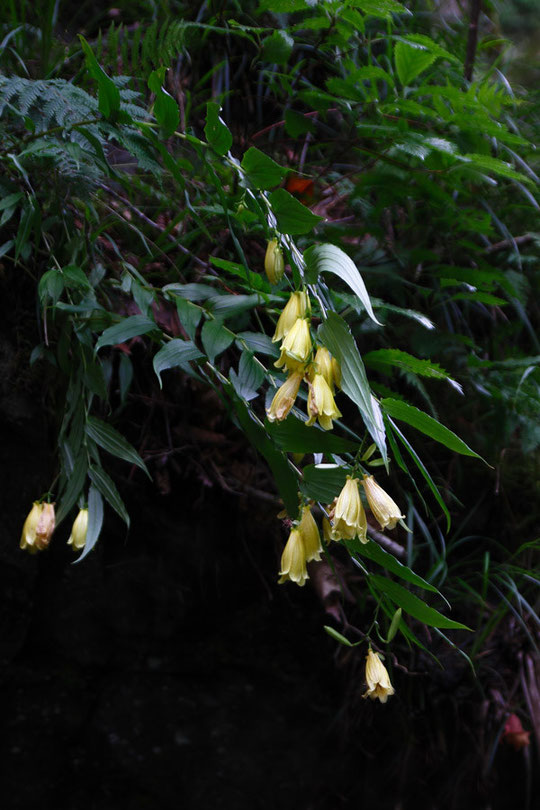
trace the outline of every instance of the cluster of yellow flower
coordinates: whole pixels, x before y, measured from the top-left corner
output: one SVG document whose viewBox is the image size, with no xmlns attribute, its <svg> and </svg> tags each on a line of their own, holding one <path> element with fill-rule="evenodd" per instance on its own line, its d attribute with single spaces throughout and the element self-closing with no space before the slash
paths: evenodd
<svg viewBox="0 0 540 810">
<path fill-rule="evenodd" d="M 360 496 L 358 486 L 359 479 L 347 475 L 346 482 L 340 494 L 328 510 L 328 519 L 322 524 L 326 541 L 345 539 L 351 540 L 357 535 L 362 543 L 367 543 L 367 521 L 365 511 Z M 398 521 L 404 518 L 395 502 L 375 480 L 372 475 L 364 475 L 361 481 L 371 511 L 383 530 L 386 528 L 393 529 Z"/>
<path fill-rule="evenodd" d="M 306 566 L 307 562 L 321 560 L 322 547 L 318 528 L 309 506 L 303 506 L 301 512 L 301 519 L 297 526 L 291 530 L 287 543 L 282 554 L 279 584 L 282 584 L 288 580 L 295 582 L 300 586 L 304 585 L 308 577 Z"/>
<path fill-rule="evenodd" d="M 280 356 L 274 365 L 278 368 L 285 368 L 290 374 L 277 391 L 267 412 L 269 421 L 280 421 L 286 418 L 293 406 L 303 379 L 308 383 L 307 425 L 311 426 L 317 419 L 324 430 L 332 430 L 332 420 L 342 416 L 335 403 L 334 398 L 335 388 L 340 386 L 341 372 L 339 365 L 325 346 L 319 346 L 312 361 L 313 345 L 310 333 L 309 299 L 305 290 L 292 293 L 279 318 L 272 342 L 281 341 Z"/>
<path fill-rule="evenodd" d="M 20 548 L 34 554 L 47 548 L 55 528 L 56 521 L 54 503 L 35 501 L 33 506 L 24 523 L 20 543 Z M 72 545 L 74 550 L 79 550 L 85 547 L 88 524 L 88 509 L 81 509 L 78 514 L 73 524 L 68 544 Z"/>
<path fill-rule="evenodd" d="M 289 580 L 303 587 L 308 577 L 307 562 L 321 560 L 322 547 L 319 531 L 309 505 L 302 506 L 300 521 L 291 531 L 282 555 L 279 585 Z M 367 689 L 363 697 L 378 698 L 383 704 L 395 692 L 386 669 L 379 654 L 374 652 L 370 647 L 366 660 L 365 674 Z M 349 505 L 352 509 L 345 509 L 339 523 L 335 523 L 336 531 L 331 539 L 338 539 L 337 534 L 341 532 L 342 537 L 351 538 L 355 536 L 357 526 L 365 527 L 365 514 L 359 498 L 357 481 L 349 477 L 340 497 L 345 492 L 344 501 L 350 499 Z M 357 497 L 363 516 L 363 521 L 355 510 Z M 393 502 L 373 480 L 374 486 L 383 493 L 389 501 Z"/>
<path fill-rule="evenodd" d="M 328 545 L 331 541 L 350 540 L 358 536 L 362 543 L 367 543 L 367 519 L 358 488 L 358 479 L 348 476 L 345 484 L 340 494 L 328 509 L 328 518 L 323 518 L 323 535 Z M 302 586 L 308 578 L 306 567 L 307 562 L 320 559 L 320 553 L 322 549 L 319 532 L 309 506 L 304 506 L 301 511 L 301 518 L 297 526 L 292 529 L 281 559 L 280 583 L 290 580 Z M 404 518 L 395 502 L 377 483 L 373 476 L 365 475 L 361 481 L 371 511 L 383 529 L 388 528 L 393 529 L 399 520 Z"/>
</svg>

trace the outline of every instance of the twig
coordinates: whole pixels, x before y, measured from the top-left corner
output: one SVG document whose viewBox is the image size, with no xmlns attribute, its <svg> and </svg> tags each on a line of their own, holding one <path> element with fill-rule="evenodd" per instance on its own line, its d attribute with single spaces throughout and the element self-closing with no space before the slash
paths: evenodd
<svg viewBox="0 0 540 810">
<path fill-rule="evenodd" d="M 406 552 L 405 548 L 373 527 L 369 522 L 367 528 L 369 534 L 385 549 L 398 557 L 405 558 L 406 556 Z"/>
<path fill-rule="evenodd" d="M 464 72 L 465 79 L 468 81 L 472 80 L 473 71 L 478 41 L 478 24 L 481 7 L 481 0 L 471 0 L 470 5 L 470 17 L 468 35 Z"/>
<path fill-rule="evenodd" d="M 501 241 L 493 244 L 486 248 L 484 252 L 488 254 L 496 252 L 519 245 L 522 245 L 532 241 L 538 236 L 532 233 L 526 233 L 526 234 Z"/>
</svg>

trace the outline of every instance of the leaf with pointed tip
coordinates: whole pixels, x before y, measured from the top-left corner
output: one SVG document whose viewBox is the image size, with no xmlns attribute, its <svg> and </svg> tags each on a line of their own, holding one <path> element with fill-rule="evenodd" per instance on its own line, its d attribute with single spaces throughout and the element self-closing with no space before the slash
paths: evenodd
<svg viewBox="0 0 540 810">
<path fill-rule="evenodd" d="M 88 507 L 88 525 L 85 545 L 81 554 L 73 563 L 80 563 L 93 548 L 98 540 L 103 524 L 103 502 L 102 497 L 98 489 L 92 483 L 89 488 Z"/>
<path fill-rule="evenodd" d="M 343 391 L 358 407 L 361 413 L 367 429 L 375 442 L 385 463 L 388 462 L 385 431 L 380 406 L 371 393 L 363 363 L 355 342 L 347 324 L 340 316 L 333 312 L 329 312 L 327 318 L 320 326 L 318 332 L 321 341 L 328 349 L 340 365 L 342 374 L 341 386 Z"/>
<path fill-rule="evenodd" d="M 343 280 L 357 295 L 370 318 L 378 325 L 382 325 L 375 316 L 368 293 L 361 275 L 353 261 L 343 250 L 332 244 L 323 244 L 310 247 L 303 255 L 307 266 L 309 282 L 315 282 L 320 272 L 332 272 Z"/>
</svg>

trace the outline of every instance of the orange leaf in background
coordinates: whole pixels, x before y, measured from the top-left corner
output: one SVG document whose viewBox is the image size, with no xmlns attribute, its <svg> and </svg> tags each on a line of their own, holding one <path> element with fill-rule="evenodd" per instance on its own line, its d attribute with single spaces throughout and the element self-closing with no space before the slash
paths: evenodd
<svg viewBox="0 0 540 810">
<path fill-rule="evenodd" d="M 285 188 L 290 193 L 296 196 L 303 202 L 309 202 L 313 200 L 314 194 L 314 182 L 313 180 L 296 176 L 289 176 L 286 181 Z"/>
<path fill-rule="evenodd" d="M 521 721 L 517 715 L 512 713 L 509 716 L 506 721 L 502 737 L 503 741 L 512 746 L 517 752 L 530 744 L 530 731 L 524 731 Z"/>
</svg>

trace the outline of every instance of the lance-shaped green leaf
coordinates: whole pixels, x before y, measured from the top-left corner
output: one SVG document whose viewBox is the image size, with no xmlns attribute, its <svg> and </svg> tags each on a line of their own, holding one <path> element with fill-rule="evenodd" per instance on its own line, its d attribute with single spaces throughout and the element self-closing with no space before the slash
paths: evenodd
<svg viewBox="0 0 540 810">
<path fill-rule="evenodd" d="M 402 457 L 395 439 L 392 434 L 394 432 L 407 450 L 441 508 L 446 517 L 447 523 L 447 530 L 450 530 L 451 521 L 451 517 L 448 509 L 438 489 L 422 461 L 412 446 L 390 417 L 386 416 L 385 419 L 389 425 L 388 434 L 390 444 L 396 460 L 398 464 L 410 477 L 427 511 L 429 511 L 427 505 L 419 488 L 414 479 L 409 473 L 404 461 Z"/>
<path fill-rule="evenodd" d="M 386 594 L 400 607 L 410 615 L 427 625 L 438 628 L 471 630 L 464 624 L 452 620 L 446 617 L 438 611 L 428 605 L 409 591 L 394 581 L 380 575 L 370 575 L 370 581 L 381 591 Z"/>
<path fill-rule="evenodd" d="M 228 152 L 232 144 L 232 135 L 228 128 L 219 116 L 220 106 L 217 102 L 207 102 L 207 112 L 205 130 L 205 135 L 208 142 L 219 155 L 223 156 Z"/>
<path fill-rule="evenodd" d="M 85 429 L 87 435 L 91 438 L 101 447 L 108 452 L 117 457 L 136 465 L 146 472 L 149 477 L 151 477 L 144 462 L 133 446 L 112 426 L 93 416 L 89 416 Z"/>
<path fill-rule="evenodd" d="M 272 159 L 255 147 L 250 147 L 245 153 L 241 163 L 241 167 L 246 173 L 250 182 L 254 188 L 261 189 L 270 189 L 278 185 L 286 174 L 288 170 L 280 166 Z"/>
<path fill-rule="evenodd" d="M 267 355 L 271 357 L 279 357 L 279 352 L 278 345 L 272 342 L 271 338 L 263 333 L 245 331 L 237 334 L 236 344 L 241 348 L 245 346 L 255 353 L 259 353 Z"/>
<path fill-rule="evenodd" d="M 161 387 L 162 385 L 161 373 L 165 370 L 175 367 L 179 367 L 186 371 L 190 372 L 189 362 L 200 358 L 204 356 L 192 341 L 177 339 L 173 339 L 163 346 L 156 354 L 153 361 L 153 366 Z"/>
<path fill-rule="evenodd" d="M 265 378 L 265 369 L 254 357 L 253 353 L 248 350 L 244 350 L 240 358 L 238 373 L 232 368 L 230 372 L 230 380 L 238 395 L 245 400 L 249 401 L 255 398 L 258 394 L 258 390 Z"/>
<path fill-rule="evenodd" d="M 118 88 L 112 80 L 100 66 L 90 46 L 83 36 L 79 35 L 80 42 L 85 56 L 88 69 L 90 73 L 98 82 L 98 106 L 100 111 L 105 118 L 114 118 L 117 114 L 120 108 L 120 93 Z"/>
<path fill-rule="evenodd" d="M 176 297 L 176 306 L 179 319 L 181 324 L 191 340 L 195 339 L 197 328 L 203 313 L 201 308 L 185 298 Z"/>
<path fill-rule="evenodd" d="M 162 87 L 166 72 L 166 67 L 162 67 L 153 71 L 148 78 L 148 86 L 151 91 L 155 93 L 154 114 L 165 135 L 169 136 L 177 129 L 179 122 L 179 111 L 177 103 L 169 93 Z"/>
<path fill-rule="evenodd" d="M 80 556 L 73 562 L 78 563 L 83 560 L 95 545 L 99 537 L 103 523 L 103 499 L 98 489 L 92 483 L 89 488 L 88 505 L 88 522 L 86 540 L 84 548 Z"/>
<path fill-rule="evenodd" d="M 331 503 L 334 497 L 338 496 L 345 484 L 347 474 L 350 472 L 349 468 L 329 464 L 327 465 L 308 465 L 303 470 L 303 479 L 300 487 L 303 494 L 309 498 L 324 503 Z"/>
<path fill-rule="evenodd" d="M 370 318 L 379 325 L 383 325 L 375 317 L 368 293 L 361 275 L 351 258 L 340 248 L 332 244 L 314 245 L 304 252 L 304 257 L 308 271 L 307 280 L 314 283 L 321 272 L 331 272 L 338 276 L 350 287 L 360 300 Z"/>
<path fill-rule="evenodd" d="M 267 422 L 265 426 L 268 432 L 278 447 L 288 452 L 299 453 L 355 453 L 358 449 L 358 444 L 354 442 L 318 428 L 314 425 L 309 427 L 299 419 L 290 414 L 283 422 Z"/>
<path fill-rule="evenodd" d="M 457 453 L 478 458 L 482 458 L 467 445 L 452 431 L 442 425 L 435 419 L 417 408 L 402 401 L 386 398 L 381 401 L 381 405 L 385 413 L 397 420 L 403 421 Z"/>
<path fill-rule="evenodd" d="M 124 503 L 117 489 L 115 484 L 102 467 L 91 465 L 89 471 L 89 476 L 93 483 L 110 505 L 124 521 L 129 529 L 130 523 L 130 518 Z"/>
<path fill-rule="evenodd" d="M 449 381 L 455 387 L 460 391 L 461 388 L 440 365 L 424 358 L 418 358 L 406 352 L 399 349 L 389 348 L 383 348 L 368 352 L 363 358 L 365 365 L 386 372 L 393 367 L 408 371 L 418 375 L 438 379 L 444 379 Z"/>
<path fill-rule="evenodd" d="M 323 626 L 323 627 L 327 634 L 337 641 L 341 644 L 350 648 L 355 647 L 364 642 L 360 641 L 354 643 L 350 642 L 347 638 L 330 626 Z"/>
<path fill-rule="evenodd" d="M 211 363 L 214 363 L 217 356 L 226 350 L 235 339 L 235 334 L 225 326 L 221 319 L 210 319 L 204 323 L 201 332 L 201 339 L 206 353 Z"/>
<path fill-rule="evenodd" d="M 73 469 L 65 471 L 69 473 L 66 486 L 60 498 L 60 505 L 56 514 L 56 525 L 58 526 L 67 515 L 76 502 L 83 489 L 85 483 L 87 470 L 87 457 L 86 452 L 83 447 L 83 451 L 78 455 L 73 465 Z"/>
<path fill-rule="evenodd" d="M 217 318 L 223 319 L 234 316 L 240 313 L 253 308 L 261 303 L 261 298 L 258 294 L 246 295 L 241 294 L 237 295 L 217 295 L 207 300 L 206 306 L 214 315 Z"/>
<path fill-rule="evenodd" d="M 279 230 L 283 233 L 291 235 L 299 235 L 309 233 L 313 228 L 322 218 L 313 214 L 310 210 L 284 189 L 278 189 L 267 196 L 277 221 Z"/>
<path fill-rule="evenodd" d="M 377 543 L 372 540 L 365 544 L 360 542 L 358 538 L 346 542 L 347 548 L 351 551 L 367 558 L 375 562 L 388 571 L 398 576 L 413 585 L 435 593 L 439 593 L 437 588 L 412 571 L 409 567 L 403 564 L 390 553 L 386 551 Z"/>
<path fill-rule="evenodd" d="M 379 404 L 372 395 L 369 386 L 363 363 L 357 347 L 347 324 L 340 316 L 333 312 L 329 312 L 327 319 L 319 326 L 318 334 L 321 341 L 341 365 L 342 379 L 341 384 L 343 392 L 357 405 L 361 413 L 367 429 L 375 442 L 386 466 L 388 461 L 386 446 L 385 429 Z"/>
<path fill-rule="evenodd" d="M 146 334 L 156 328 L 156 324 L 151 320 L 142 315 L 134 315 L 123 319 L 118 323 L 106 329 L 97 341 L 95 349 L 96 351 L 105 346 L 118 344 L 137 336 Z"/>
</svg>

